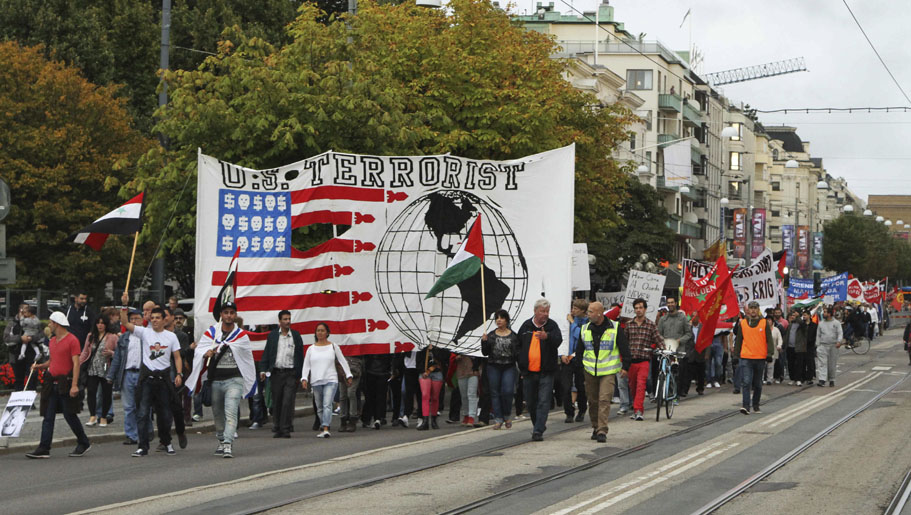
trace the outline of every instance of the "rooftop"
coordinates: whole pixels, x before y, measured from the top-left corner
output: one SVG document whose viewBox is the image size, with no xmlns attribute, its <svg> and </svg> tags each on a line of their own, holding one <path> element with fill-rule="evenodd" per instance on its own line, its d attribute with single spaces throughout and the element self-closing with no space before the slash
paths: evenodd
<svg viewBox="0 0 911 515">
<path fill-rule="evenodd" d="M 766 132 L 771 139 L 779 140 L 782 141 L 784 150 L 791 152 L 804 152 L 803 144 L 800 138 L 796 133 L 796 128 L 792 127 L 778 126 L 773 127 L 766 127 Z"/>
</svg>

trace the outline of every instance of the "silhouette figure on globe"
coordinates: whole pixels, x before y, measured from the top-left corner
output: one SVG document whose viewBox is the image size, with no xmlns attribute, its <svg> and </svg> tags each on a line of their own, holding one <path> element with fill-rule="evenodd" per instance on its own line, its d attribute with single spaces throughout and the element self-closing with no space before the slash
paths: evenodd
<svg viewBox="0 0 911 515">
<path fill-rule="evenodd" d="M 376 277 L 378 297 L 394 325 L 416 343 L 429 343 L 462 352 L 476 351 L 480 345 L 480 338 L 485 322 L 495 310 L 504 309 L 514 318 L 521 310 L 527 289 L 528 271 L 524 256 L 512 230 L 500 211 L 474 194 L 456 190 L 445 190 L 424 195 L 405 208 L 389 226 L 378 248 L 376 258 Z M 485 261 L 479 273 L 430 299 L 424 300 L 426 294 L 454 256 L 459 244 L 467 235 L 472 220 L 479 211 L 482 215 L 482 230 L 485 247 Z M 485 274 L 486 314 L 482 308 L 480 272 Z"/>
</svg>

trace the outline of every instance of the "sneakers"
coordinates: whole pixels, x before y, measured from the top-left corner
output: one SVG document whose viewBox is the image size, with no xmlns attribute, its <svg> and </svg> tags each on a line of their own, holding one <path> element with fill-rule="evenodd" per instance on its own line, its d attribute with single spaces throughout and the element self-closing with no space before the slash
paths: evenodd
<svg viewBox="0 0 911 515">
<path fill-rule="evenodd" d="M 634 421 L 637 415 L 639 413 L 635 411 L 630 414 L 630 419 Z"/>
<path fill-rule="evenodd" d="M 407 416 L 402 416 L 401 418 L 397 419 L 402 427 L 407 428 L 409 427 L 409 420 Z"/>
<path fill-rule="evenodd" d="M 572 415 L 567 415 L 565 418 L 564 423 L 573 423 L 574 421 L 574 416 Z"/>
<path fill-rule="evenodd" d="M 829 387 L 834 387 L 835 385 L 834 381 L 829 381 Z"/>
<path fill-rule="evenodd" d="M 148 451 L 141 448 L 139 448 L 130 455 L 133 457 L 143 457 L 148 456 Z"/>
<path fill-rule="evenodd" d="M 581 412 L 576 415 L 575 420 L 577 422 L 582 422 L 584 421 L 585 413 L 583 412 Z"/>
<path fill-rule="evenodd" d="M 163 452 L 167 451 L 167 447 L 165 444 L 161 443 L 156 447 L 155 451 L 158 452 Z"/>
<path fill-rule="evenodd" d="M 629 410 L 626 408 L 622 407 L 617 411 L 618 415 L 625 415 Z"/>
<path fill-rule="evenodd" d="M 643 413 L 641 412 L 636 412 L 635 416 L 635 420 L 638 421 L 642 421 L 644 420 Z"/>
<path fill-rule="evenodd" d="M 214 452 L 214 455 L 219 456 L 223 455 L 224 453 L 225 444 L 223 442 L 219 442 L 219 443 Z"/>
<path fill-rule="evenodd" d="M 188 443 L 187 438 L 185 433 L 182 433 L 177 435 L 180 449 L 184 449 L 186 448 Z"/>
<path fill-rule="evenodd" d="M 88 427 L 91 427 L 97 425 L 98 422 L 97 421 L 95 416 L 91 416 L 89 420 L 87 421 L 85 425 Z"/>
<path fill-rule="evenodd" d="M 800 381 L 796 381 L 796 386 L 802 386 L 802 382 Z"/>
<path fill-rule="evenodd" d="M 44 449 L 40 447 L 31 452 L 26 454 L 26 457 L 33 459 L 46 459 L 50 457 L 49 449 Z"/>
<path fill-rule="evenodd" d="M 374 420 L 373 424 L 373 428 L 376 430 L 378 430 L 381 428 L 381 424 L 379 420 Z M 324 431 L 324 432 L 320 434 L 328 434 L 328 432 Z"/>
<path fill-rule="evenodd" d="M 192 419 L 194 422 L 198 422 L 202 420 L 202 416 L 197 414 L 193 414 L 195 415 L 192 415 Z"/>
<path fill-rule="evenodd" d="M 707 382 L 705 386 L 705 388 L 713 388 L 713 384 L 711 382 Z"/>
<path fill-rule="evenodd" d="M 795 385 L 795 381 L 789 381 L 788 385 L 793 386 Z"/>
<path fill-rule="evenodd" d="M 599 433 L 597 436 L 596 441 L 599 443 L 606 443 L 606 435 L 604 434 Z"/>
<path fill-rule="evenodd" d="M 543 436 L 541 433 L 535 432 L 532 435 L 532 441 L 534 441 L 538 442 L 543 441 Z"/>
<path fill-rule="evenodd" d="M 761 410 L 759 406 L 753 406 L 752 411 L 754 413 L 761 413 Z"/>
<path fill-rule="evenodd" d="M 742 407 L 740 409 L 740 413 L 744 415 L 749 415 L 750 413 L 748 408 Z"/>
<path fill-rule="evenodd" d="M 331 435 L 329 431 L 324 430 L 317 434 L 317 438 L 329 438 Z M 380 427 L 376 427 L 377 430 Z M 377 426 L 379 425 L 377 422 Z"/>
<path fill-rule="evenodd" d="M 261 424 L 257 422 L 254 422 L 247 428 L 251 430 L 256 430 L 261 428 L 262 426 Z"/>
<path fill-rule="evenodd" d="M 714 387 L 716 388 L 720 388 L 721 386 L 719 382 L 717 381 L 716 380 L 713 384 Z"/>
<path fill-rule="evenodd" d="M 820 380 L 820 381 L 817 382 L 817 386 L 821 387 L 825 386 L 825 381 Z"/>
<path fill-rule="evenodd" d="M 165 452 L 169 455 L 175 455 L 176 453 L 175 449 L 174 449 L 172 444 L 168 444 L 165 449 Z"/>
<path fill-rule="evenodd" d="M 232 445 L 230 444 L 224 444 L 222 456 L 224 458 L 233 458 Z"/>
<path fill-rule="evenodd" d="M 465 425 L 468 427 L 474 427 L 475 425 L 475 420 L 474 418 L 469 416 L 470 417 L 467 417 Z"/>
</svg>

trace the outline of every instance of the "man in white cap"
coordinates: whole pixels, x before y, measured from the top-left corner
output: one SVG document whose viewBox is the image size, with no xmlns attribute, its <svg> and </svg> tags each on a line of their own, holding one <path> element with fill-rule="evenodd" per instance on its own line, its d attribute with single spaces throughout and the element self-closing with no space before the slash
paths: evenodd
<svg viewBox="0 0 911 515">
<path fill-rule="evenodd" d="M 79 394 L 79 357 L 81 353 L 80 341 L 68 331 L 69 323 L 66 316 L 61 312 L 55 312 L 50 315 L 48 327 L 53 335 L 49 343 L 49 360 L 44 363 L 31 365 L 33 370 L 47 370 L 47 374 L 41 394 L 39 411 L 43 419 L 41 436 L 39 446 L 32 452 L 25 455 L 30 459 L 49 458 L 56 416 L 59 411 L 64 417 L 77 439 L 77 446 L 68 456 L 73 457 L 81 457 L 90 450 L 91 446 L 77 415 L 81 410 L 82 400 Z"/>
</svg>

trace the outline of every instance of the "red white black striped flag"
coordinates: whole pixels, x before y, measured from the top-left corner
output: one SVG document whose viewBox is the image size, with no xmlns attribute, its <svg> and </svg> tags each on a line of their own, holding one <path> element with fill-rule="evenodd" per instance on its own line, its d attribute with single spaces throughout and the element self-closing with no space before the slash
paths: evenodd
<svg viewBox="0 0 911 515">
<path fill-rule="evenodd" d="M 74 243 L 84 243 L 99 252 L 110 234 L 131 234 L 139 232 L 142 226 L 142 217 L 144 209 L 144 193 L 140 193 L 121 206 L 98 219 L 84 228 L 72 237 Z"/>
</svg>

